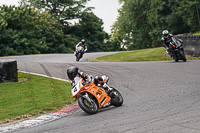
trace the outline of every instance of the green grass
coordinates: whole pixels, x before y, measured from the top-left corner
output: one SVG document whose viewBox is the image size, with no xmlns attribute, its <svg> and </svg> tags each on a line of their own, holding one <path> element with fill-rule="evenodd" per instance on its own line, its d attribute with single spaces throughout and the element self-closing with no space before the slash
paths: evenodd
<svg viewBox="0 0 200 133">
<path fill-rule="evenodd" d="M 141 61 L 163 61 L 174 60 L 165 53 L 166 49 L 162 47 L 158 47 L 160 48 L 153 48 L 137 50 L 134 51 L 122 52 L 110 55 L 103 56 L 90 59 L 89 61 L 98 62 L 124 62 Z M 188 57 L 186 58 L 191 60 L 194 59 L 200 59 L 200 58 L 196 58 Z"/>
<path fill-rule="evenodd" d="M 27 74 L 19 72 L 18 75 L 19 80 L 23 80 L 20 82 L 12 82 L 0 83 L 0 123 L 3 123 L 24 118 L 31 116 L 38 116 L 38 115 L 54 111 L 63 107 L 67 104 L 71 104 L 75 102 L 72 98 L 71 95 L 71 84 L 66 82 L 53 79 L 35 75 Z"/>
</svg>

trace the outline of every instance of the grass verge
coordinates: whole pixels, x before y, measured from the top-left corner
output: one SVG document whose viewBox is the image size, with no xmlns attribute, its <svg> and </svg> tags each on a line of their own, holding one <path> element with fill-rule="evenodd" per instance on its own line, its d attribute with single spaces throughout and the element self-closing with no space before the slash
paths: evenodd
<svg viewBox="0 0 200 133">
<path fill-rule="evenodd" d="M 123 62 L 140 61 L 163 61 L 174 60 L 165 53 L 166 49 L 162 47 L 158 47 L 160 48 L 154 48 L 144 49 L 132 51 L 118 53 L 110 55 L 103 56 L 90 59 L 89 60 L 89 61 L 96 62 Z M 191 60 L 196 59 L 200 59 L 198 56 L 198 58 L 192 57 L 187 57 L 187 59 Z"/>
<path fill-rule="evenodd" d="M 42 114 L 47 113 L 58 110 L 59 109 L 63 107 L 67 104 L 71 104 L 76 102 L 71 98 L 71 84 L 66 82 L 53 79 L 45 77 L 28 74 L 23 73 L 19 72 L 18 77 L 20 82 L 12 82 L 0 83 L 0 124 L 5 123 L 7 123 L 11 121 L 18 120 L 33 116 L 37 116 Z"/>
</svg>

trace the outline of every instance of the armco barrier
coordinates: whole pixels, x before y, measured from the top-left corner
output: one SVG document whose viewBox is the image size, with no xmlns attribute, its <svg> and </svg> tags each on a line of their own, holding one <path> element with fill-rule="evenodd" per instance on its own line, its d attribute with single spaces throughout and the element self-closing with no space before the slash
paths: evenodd
<svg viewBox="0 0 200 133">
<path fill-rule="evenodd" d="M 178 38 L 183 40 L 183 45 L 186 56 L 187 55 L 195 57 L 200 57 L 200 35 L 177 35 Z"/>
</svg>

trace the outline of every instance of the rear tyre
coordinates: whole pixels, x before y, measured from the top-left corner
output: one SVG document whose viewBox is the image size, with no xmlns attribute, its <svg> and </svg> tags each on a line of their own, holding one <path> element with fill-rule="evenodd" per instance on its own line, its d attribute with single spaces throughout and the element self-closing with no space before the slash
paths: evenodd
<svg viewBox="0 0 200 133">
<path fill-rule="evenodd" d="M 123 98 L 119 91 L 117 91 L 114 87 L 110 95 L 111 97 L 111 104 L 116 107 L 121 106 L 123 103 Z"/>
<path fill-rule="evenodd" d="M 81 109 L 85 112 L 89 114 L 96 114 L 98 111 L 98 106 L 94 99 L 91 99 L 92 102 L 91 103 L 87 101 L 88 100 L 83 97 L 81 95 L 78 99 L 78 103 Z"/>
</svg>

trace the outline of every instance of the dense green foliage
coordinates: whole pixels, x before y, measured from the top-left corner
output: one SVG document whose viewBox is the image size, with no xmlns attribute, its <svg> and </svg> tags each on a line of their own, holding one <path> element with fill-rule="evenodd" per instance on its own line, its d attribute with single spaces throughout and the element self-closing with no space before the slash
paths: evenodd
<svg viewBox="0 0 200 133">
<path fill-rule="evenodd" d="M 151 1 L 143 0 L 119 0 L 123 5 L 119 12 L 120 13 L 117 22 L 113 25 L 112 38 L 113 38 L 130 49 L 137 49 L 153 47 L 161 46 L 161 32 L 166 29 L 171 33 L 176 35 L 177 34 L 188 33 L 198 31 L 200 30 L 200 26 L 198 20 L 197 8 L 200 9 L 199 1 L 191 0 L 149 0 Z"/>
<path fill-rule="evenodd" d="M 21 3 L 21 5 L 30 5 L 37 8 L 37 9 L 42 10 L 44 9 L 50 13 L 53 17 L 58 19 L 63 25 L 63 26 L 67 27 L 69 24 L 68 20 L 75 19 L 77 19 L 81 17 L 84 12 L 92 10 L 90 9 L 92 8 L 87 8 L 84 6 L 89 0 L 54 0 L 22 0 Z"/>
<path fill-rule="evenodd" d="M 13 7 L 2 6 L 0 12 L 1 16 L 0 17 L 0 30 L 0 47 L 1 47 L 0 51 L 0 55 L 16 55 L 21 54 L 19 55 L 28 54 L 50 53 L 61 52 L 65 47 L 66 49 L 64 42 L 64 35 L 62 30 L 62 26 L 57 20 L 52 18 L 51 15 L 44 11 L 45 12 L 40 12 L 26 6 L 22 7 L 17 7 L 11 6 Z"/>
<path fill-rule="evenodd" d="M 103 51 L 116 51 L 128 48 L 128 50 L 137 49 L 149 48 L 161 46 L 161 32 L 166 29 L 173 34 L 194 33 L 200 31 L 200 24 L 198 18 L 198 11 L 200 8 L 200 1 L 194 0 L 121 0 L 117 0 L 122 4 L 122 8 L 119 11 L 119 15 L 116 22 L 112 25 L 112 30 L 110 35 L 103 30 L 103 21 L 92 12 L 93 7 L 85 7 L 86 3 L 91 0 L 20 0 L 20 7 L 10 6 L 0 6 L 0 56 L 48 53 L 69 53 L 73 52 L 77 43 L 84 38 L 88 46 L 88 52 Z"/>
<path fill-rule="evenodd" d="M 0 9 L 0 56 L 13 55 L 35 54 L 46 53 L 68 53 L 73 52 L 77 43 L 83 38 L 85 38 L 87 43 L 89 46 L 89 51 L 103 51 L 102 46 L 104 43 L 104 39 L 108 38 L 108 34 L 103 31 L 103 23 L 101 19 L 100 19 L 90 11 L 92 8 L 85 8 L 84 4 L 89 0 L 63 0 L 59 1 L 55 0 L 46 0 L 42 1 L 38 0 L 22 0 L 19 7 L 11 6 L 1 6 Z M 68 20 L 78 19 L 79 23 L 71 24 Z"/>
<path fill-rule="evenodd" d="M 69 40 L 73 42 L 73 45 L 70 47 L 74 49 L 75 45 L 83 38 L 86 40 L 88 47 L 88 51 L 103 51 L 102 46 L 104 43 L 104 39 L 108 37 L 107 33 L 103 31 L 103 23 L 101 19 L 100 19 L 95 15 L 91 12 L 92 7 L 86 7 L 85 4 L 90 0 L 78 0 L 80 1 L 74 0 L 25 0 L 29 2 L 25 3 L 25 4 L 29 3 L 33 6 L 41 10 L 45 10 L 49 12 L 53 17 L 60 21 L 60 22 L 63 26 L 63 30 L 65 35 L 67 35 L 68 39 Z M 70 22 L 70 20 L 75 20 L 73 19 L 78 19 L 78 23 L 75 23 L 73 26 Z"/>
<path fill-rule="evenodd" d="M 73 28 L 72 26 L 70 30 L 69 28 L 69 33 L 73 33 L 76 36 L 80 36 L 87 40 L 86 44 L 87 42 L 88 51 L 103 51 L 104 49 L 103 45 L 101 44 L 104 44 L 104 39 L 109 37 L 107 33 L 103 31 L 103 24 L 102 20 L 97 17 L 94 13 L 83 13 L 81 19 L 78 24 L 76 24 Z"/>
</svg>

